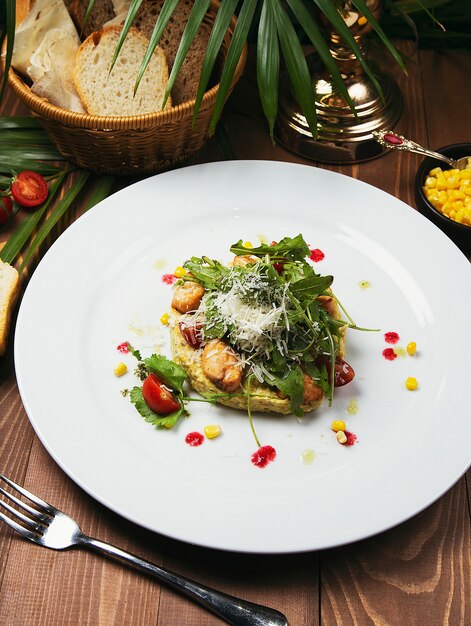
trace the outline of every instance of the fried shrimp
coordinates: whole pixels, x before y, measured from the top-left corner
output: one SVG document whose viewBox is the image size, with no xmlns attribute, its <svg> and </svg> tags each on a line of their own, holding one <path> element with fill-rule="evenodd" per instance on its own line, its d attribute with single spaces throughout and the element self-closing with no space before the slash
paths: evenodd
<svg viewBox="0 0 471 626">
<path fill-rule="evenodd" d="M 186 313 L 191 311 L 195 311 L 198 307 L 205 291 L 204 287 L 199 283 L 191 281 L 185 281 L 183 284 L 178 286 L 175 290 L 172 301 L 172 307 L 181 313 Z"/>
<path fill-rule="evenodd" d="M 242 368 L 240 362 L 235 353 L 225 342 L 219 339 L 214 339 L 207 343 L 203 350 L 202 357 L 202 369 L 207 378 L 224 391 L 233 392 L 239 388 L 242 380 Z"/>
</svg>

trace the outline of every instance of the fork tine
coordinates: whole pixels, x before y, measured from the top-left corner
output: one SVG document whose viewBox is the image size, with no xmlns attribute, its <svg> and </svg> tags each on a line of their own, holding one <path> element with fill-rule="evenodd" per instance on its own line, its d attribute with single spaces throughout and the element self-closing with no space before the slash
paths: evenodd
<svg viewBox="0 0 471 626">
<path fill-rule="evenodd" d="M 53 514 L 58 510 L 45 501 L 28 491 L 24 488 L 20 486 L 4 475 L 0 473 L 0 479 L 1 479 L 13 488 L 33 502 L 38 506 L 44 508 L 48 513 Z"/>
<path fill-rule="evenodd" d="M 0 488 L 0 492 L 14 502 L 19 506 L 41 521 L 51 521 L 51 515 L 43 513 L 33 508 L 26 503 L 18 499 L 18 498 L 1 487 Z M 2 501 L 0 499 L 0 504 Z M 16 509 L 13 510 L 16 511 Z"/>
<path fill-rule="evenodd" d="M 1 506 L 8 511 L 13 515 L 35 530 L 39 532 L 43 532 L 47 529 L 47 525 L 43 524 L 38 518 L 38 521 L 33 520 L 22 513 L 3 500 L 0 500 L 0 506 Z"/>
<path fill-rule="evenodd" d="M 5 515 L 0 511 L 0 519 L 13 529 L 23 536 L 36 543 L 39 541 L 39 536 L 24 527 Z"/>
</svg>

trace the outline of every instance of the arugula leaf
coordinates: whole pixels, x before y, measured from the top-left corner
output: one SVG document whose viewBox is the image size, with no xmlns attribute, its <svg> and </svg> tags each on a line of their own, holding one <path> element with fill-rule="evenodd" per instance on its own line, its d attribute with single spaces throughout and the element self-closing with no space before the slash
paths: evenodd
<svg viewBox="0 0 471 626">
<path fill-rule="evenodd" d="M 160 377 L 166 385 L 179 394 L 183 394 L 183 385 L 187 377 L 187 375 L 184 369 L 174 362 L 162 355 L 152 354 L 151 357 L 144 359 L 144 362 L 149 372 L 153 373 Z"/>
<path fill-rule="evenodd" d="M 217 289 L 223 277 L 227 276 L 229 272 L 229 268 L 225 267 L 220 263 L 207 257 L 200 258 L 196 257 L 192 257 L 183 264 L 184 268 L 192 274 L 187 280 L 195 280 L 203 285 L 206 289 L 213 290 Z"/>
<path fill-rule="evenodd" d="M 142 395 L 142 388 L 138 386 L 134 386 L 130 393 L 130 399 L 136 408 L 140 415 L 144 418 L 146 422 L 158 427 L 164 427 L 169 428 L 175 425 L 180 417 L 187 414 L 187 413 L 182 403 L 181 404 L 180 409 L 166 416 L 162 416 L 157 414 L 149 408 Z"/>
<path fill-rule="evenodd" d="M 291 293 L 301 302 L 307 300 L 310 302 L 316 298 L 319 295 L 323 294 L 333 283 L 333 276 L 329 275 L 325 276 L 315 274 L 291 284 L 290 287 Z"/>
<path fill-rule="evenodd" d="M 303 401 L 304 389 L 304 383 L 303 374 L 299 365 L 292 368 L 282 377 L 274 375 L 271 376 L 270 384 L 278 388 L 282 394 L 290 398 L 290 407 L 292 412 L 297 416 L 302 416 L 303 412 L 300 407 Z"/>
<path fill-rule="evenodd" d="M 316 383 L 320 387 L 324 393 L 327 398 L 330 393 L 331 386 L 329 380 L 327 368 L 325 363 L 321 363 L 319 367 L 312 359 L 312 355 L 304 355 L 303 360 L 303 365 L 307 373 Z"/>
<path fill-rule="evenodd" d="M 140 352 L 136 349 L 128 342 L 126 342 L 129 351 L 138 361 L 142 361 L 142 358 Z"/>
<path fill-rule="evenodd" d="M 273 258 L 280 259 L 284 258 L 301 261 L 310 256 L 310 250 L 301 233 L 294 238 L 286 237 L 279 242 L 272 245 L 266 243 L 254 248 L 250 248 L 244 247 L 242 239 L 231 246 L 230 251 L 237 255 L 253 255 L 263 257 L 267 255 Z"/>
</svg>

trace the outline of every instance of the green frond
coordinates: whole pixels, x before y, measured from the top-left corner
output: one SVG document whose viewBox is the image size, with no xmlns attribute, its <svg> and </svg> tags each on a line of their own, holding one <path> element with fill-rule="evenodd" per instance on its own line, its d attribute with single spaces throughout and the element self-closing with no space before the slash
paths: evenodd
<svg viewBox="0 0 471 626">
<path fill-rule="evenodd" d="M 205 56 L 203 62 L 195 103 L 193 115 L 193 123 L 195 122 L 204 94 L 205 93 L 226 33 L 238 4 L 238 0 L 227 0 L 219 7 L 210 35 Z"/>
<path fill-rule="evenodd" d="M 224 103 L 230 88 L 231 83 L 238 63 L 247 40 L 247 35 L 251 26 L 258 0 L 244 0 L 240 9 L 236 26 L 230 44 L 220 81 L 215 103 L 213 114 L 210 125 L 210 135 L 214 132 L 217 123 L 221 115 Z"/>
<path fill-rule="evenodd" d="M 278 87 L 280 67 L 280 59 L 278 38 L 275 17 L 271 0 L 264 0 L 260 16 L 257 46 L 257 81 L 262 107 L 269 124 L 269 130 L 272 141 L 274 138 L 274 125 L 276 120 L 278 107 Z"/>
<path fill-rule="evenodd" d="M 278 37 L 286 65 L 287 70 L 293 89 L 295 95 L 308 124 L 313 137 L 317 137 L 317 120 L 314 94 L 310 75 L 303 49 L 299 40 L 296 35 L 294 27 L 287 13 L 281 0 L 272 0 L 275 19 Z"/>
</svg>

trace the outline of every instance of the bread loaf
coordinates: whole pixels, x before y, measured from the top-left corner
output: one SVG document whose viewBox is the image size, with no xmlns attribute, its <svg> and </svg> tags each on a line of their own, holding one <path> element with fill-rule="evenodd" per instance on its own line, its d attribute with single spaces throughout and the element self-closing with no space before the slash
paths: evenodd
<svg viewBox="0 0 471 626">
<path fill-rule="evenodd" d="M 172 89 L 172 98 L 174 105 L 193 99 L 196 95 L 202 66 L 210 35 L 210 27 L 203 22 L 200 27 L 191 45 Z M 172 69 L 183 32 L 188 21 L 193 5 L 193 0 L 180 0 L 162 34 L 159 44 L 165 51 L 170 70 Z M 136 16 L 133 25 L 141 31 L 146 37 L 150 37 L 165 0 L 144 0 Z"/>
<path fill-rule="evenodd" d="M 80 33 L 87 38 L 91 33 L 101 29 L 105 24 L 116 16 L 112 0 L 95 0 L 93 7 L 87 20 L 85 22 L 85 17 L 89 2 L 89 0 L 71 0 L 68 4 L 67 8 Z"/>
<path fill-rule="evenodd" d="M 120 116 L 139 115 L 161 111 L 168 80 L 168 68 L 165 54 L 160 47 L 156 49 L 134 96 L 135 83 L 148 45 L 148 39 L 137 29 L 131 28 L 111 73 L 110 68 L 121 30 L 120 26 L 108 26 L 89 36 L 80 47 L 77 53 L 74 75 L 74 82 L 78 93 L 88 113 L 94 115 L 115 115 Z M 170 97 L 165 107 L 171 106 Z"/>
<path fill-rule="evenodd" d="M 0 356 L 4 354 L 6 350 L 11 319 L 12 311 L 18 297 L 20 290 L 20 284 L 18 272 L 14 267 L 0 260 Z"/>
</svg>

